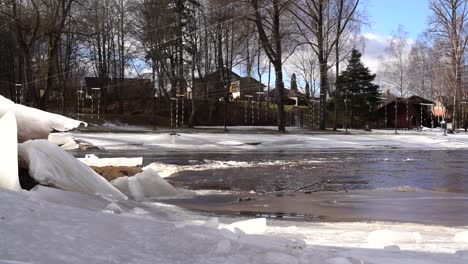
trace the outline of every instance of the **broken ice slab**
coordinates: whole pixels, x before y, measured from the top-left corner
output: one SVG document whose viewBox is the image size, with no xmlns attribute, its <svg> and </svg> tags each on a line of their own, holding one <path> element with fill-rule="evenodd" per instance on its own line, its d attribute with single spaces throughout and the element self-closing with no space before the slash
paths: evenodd
<svg viewBox="0 0 468 264">
<path fill-rule="evenodd" d="M 22 190 L 21 189 L 18 176 L 17 133 L 17 129 L 15 115 L 10 111 L 2 116 L 0 112 L 0 146 L 3 148 L 0 152 L 0 188 L 3 188 L 16 191 Z"/>
</svg>

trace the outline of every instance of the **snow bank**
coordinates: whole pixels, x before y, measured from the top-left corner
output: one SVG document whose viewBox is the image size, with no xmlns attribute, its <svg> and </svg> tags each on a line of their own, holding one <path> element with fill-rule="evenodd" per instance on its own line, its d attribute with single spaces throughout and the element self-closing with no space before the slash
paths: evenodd
<svg viewBox="0 0 468 264">
<path fill-rule="evenodd" d="M 18 139 L 20 143 L 32 139 L 47 139 L 50 132 L 54 129 L 58 131 L 67 131 L 78 127 L 81 125 L 87 125 L 86 123 L 65 117 L 60 115 L 47 112 L 37 109 L 13 103 L 13 102 L 0 95 L 0 116 L 11 110 L 16 116 L 18 128 Z"/>
<path fill-rule="evenodd" d="M 71 155 L 52 143 L 46 140 L 32 140 L 19 145 L 19 155 L 26 161 L 29 166 L 29 173 L 35 180 L 44 185 L 51 185 L 62 189 L 98 195 L 113 200 L 124 200 L 128 198 L 123 194 L 90 168 L 76 159 Z"/>
<path fill-rule="evenodd" d="M 0 117 L 0 145 L 2 149 L 0 152 L 0 188 L 3 188 L 12 190 L 17 191 L 21 190 L 18 175 L 18 170 L 17 129 L 15 116 L 12 112 L 8 112 Z"/>
<path fill-rule="evenodd" d="M 454 237 L 454 241 L 457 242 L 464 243 L 468 244 L 468 231 L 465 231 L 457 233 Z"/>
<path fill-rule="evenodd" d="M 373 134 L 354 134 L 350 135 L 336 134 L 290 134 L 286 135 L 270 134 L 226 134 L 198 133 L 194 134 L 182 133 L 175 135 L 166 134 L 132 133 L 86 133 L 74 134 L 75 138 L 88 142 L 95 146 L 109 150 L 122 150 L 135 149 L 142 150 L 179 151 L 195 152 L 206 151 L 240 152 L 247 151 L 251 152 L 280 151 L 305 151 L 317 149 L 334 149 L 338 150 L 347 149 L 408 149 L 417 150 L 422 149 L 426 150 L 455 149 L 468 149 L 468 134 L 463 133 L 446 136 L 431 133 L 427 134 L 381 134 L 377 132 Z"/>
<path fill-rule="evenodd" d="M 141 201 L 145 199 L 159 197 L 167 197 L 180 195 L 180 192 L 167 182 L 158 175 L 158 173 L 151 169 L 147 169 L 142 172 L 131 177 L 122 177 L 115 180 L 111 182 L 114 187 L 118 189 L 123 193 L 128 195 L 137 201 Z"/>
<path fill-rule="evenodd" d="M 389 230 L 377 230 L 370 233 L 368 237 L 368 242 L 371 247 L 383 248 L 389 246 L 398 245 L 399 243 L 408 242 L 419 243 L 422 241 L 422 237 L 420 233 L 416 232 L 395 231 Z"/>
<path fill-rule="evenodd" d="M 95 155 L 91 154 L 87 154 L 84 158 L 79 158 L 77 159 L 89 166 L 101 167 L 110 166 L 119 166 L 134 167 L 142 165 L 143 161 L 143 157 L 131 158 L 100 158 Z"/>
<path fill-rule="evenodd" d="M 178 227 L 172 223 L 153 219 L 146 219 L 92 211 L 31 199 L 24 194 L 0 190 L 0 213 L 4 220 L 0 220 L 0 263 L 48 263 L 52 264 L 65 263 L 139 263 L 143 264 L 166 263 L 216 264 L 223 263 L 235 264 L 252 263 L 264 264 L 281 263 L 383 263 L 387 264 L 418 263 L 430 264 L 439 263 L 464 264 L 466 260 L 462 254 L 440 254 L 428 252 L 397 251 L 335 247 L 309 246 L 299 242 L 272 236 L 233 234 L 229 231 L 197 226 Z"/>
</svg>

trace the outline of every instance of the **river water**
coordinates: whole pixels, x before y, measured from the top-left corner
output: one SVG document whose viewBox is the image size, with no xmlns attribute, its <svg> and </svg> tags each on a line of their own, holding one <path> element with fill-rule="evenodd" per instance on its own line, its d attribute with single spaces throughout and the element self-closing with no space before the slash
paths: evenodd
<svg viewBox="0 0 468 264">
<path fill-rule="evenodd" d="M 311 152 L 241 153 L 196 153 L 140 151 L 134 153 L 127 151 L 96 151 L 95 154 L 101 157 L 134 156 L 143 156 L 145 165 L 155 162 L 183 168 L 176 171 L 170 178 L 173 182 L 190 189 L 199 190 L 223 190 L 220 194 L 199 196 L 193 198 L 172 200 L 167 202 L 191 209 L 218 214 L 242 214 L 293 219 L 309 221 L 381 221 L 412 222 L 445 225 L 468 225 L 468 150 L 396 150 L 352 150 Z M 295 191 L 317 182 L 322 184 Z M 320 187 L 325 190 L 316 192 Z M 75 155 L 82 156 L 82 152 Z"/>
</svg>

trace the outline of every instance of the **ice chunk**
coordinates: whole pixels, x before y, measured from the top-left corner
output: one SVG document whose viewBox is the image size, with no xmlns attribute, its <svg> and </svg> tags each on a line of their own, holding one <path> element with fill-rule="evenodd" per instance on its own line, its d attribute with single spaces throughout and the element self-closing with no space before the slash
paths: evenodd
<svg viewBox="0 0 468 264">
<path fill-rule="evenodd" d="M 213 217 L 215 218 L 212 218 L 203 224 L 203 226 L 211 228 L 218 229 L 219 225 L 219 219 L 217 217 Z"/>
<path fill-rule="evenodd" d="M 266 231 L 267 226 L 266 222 L 266 218 L 257 218 L 259 219 L 254 219 L 243 221 L 236 222 L 224 227 L 224 228 L 234 232 L 238 229 L 246 234 L 264 234 Z"/>
<path fill-rule="evenodd" d="M 13 103 L 13 102 L 0 95 L 0 116 L 11 110 L 16 116 L 18 128 L 18 141 L 23 142 L 32 139 L 47 139 L 50 132 L 54 129 L 58 131 L 67 131 L 83 125 L 87 125 L 86 123 L 72 119 L 56 114 L 54 114 L 37 109 Z"/>
<path fill-rule="evenodd" d="M 31 197 L 40 200 L 72 207 L 84 209 L 94 211 L 101 211 L 107 208 L 109 201 L 101 197 L 84 193 L 73 192 L 39 185 L 38 185 L 26 193 Z"/>
<path fill-rule="evenodd" d="M 416 232 L 393 231 L 389 230 L 377 230 L 370 233 L 368 237 L 368 244 L 373 247 L 382 248 L 386 246 L 392 246 L 397 245 L 400 243 L 419 243 L 422 241 L 422 237 L 420 233 Z"/>
<path fill-rule="evenodd" d="M 44 185 L 51 185 L 62 189 L 98 195 L 111 200 L 125 200 L 128 198 L 109 183 L 102 177 L 92 170 L 92 169 L 76 159 L 70 154 L 66 152 L 54 144 L 46 140 L 32 140 L 19 145 L 19 156 L 25 160 L 29 166 L 29 173 L 35 180 Z"/>
<path fill-rule="evenodd" d="M 1 163 L 0 166 L 0 188 L 3 188 L 16 191 L 22 190 L 21 189 L 18 176 L 17 134 L 17 129 L 15 116 L 12 112 L 8 112 L 0 117 L 0 147 L 1 145 L 0 158 Z"/>
<path fill-rule="evenodd" d="M 60 146 L 65 144 L 75 139 L 73 137 L 69 134 L 56 133 L 52 133 L 48 135 L 48 140 Z"/>
<path fill-rule="evenodd" d="M 68 142 L 67 143 L 62 145 L 61 148 L 65 150 L 72 150 L 79 149 L 80 147 L 80 146 L 76 141 L 72 140 Z"/>
<path fill-rule="evenodd" d="M 468 231 L 465 231 L 457 233 L 454 237 L 454 241 L 457 242 L 468 243 Z"/>
<path fill-rule="evenodd" d="M 144 200 L 146 198 L 172 196 L 178 195 L 179 193 L 175 188 L 159 176 L 158 173 L 151 169 L 148 169 L 134 176 L 128 178 L 128 185 L 130 193 L 133 198 L 138 201 Z"/>
<path fill-rule="evenodd" d="M 119 166 L 134 167 L 142 165 L 143 161 L 143 157 L 131 158 L 100 158 L 95 155 L 91 154 L 87 154 L 84 158 L 79 158 L 80 161 L 88 165 L 89 166 L 101 167 L 110 166 Z"/>
<path fill-rule="evenodd" d="M 130 177 L 124 176 L 122 177 L 120 177 L 111 181 L 111 184 L 121 192 L 126 195 L 131 197 L 129 188 L 128 183 L 128 178 Z"/>
</svg>

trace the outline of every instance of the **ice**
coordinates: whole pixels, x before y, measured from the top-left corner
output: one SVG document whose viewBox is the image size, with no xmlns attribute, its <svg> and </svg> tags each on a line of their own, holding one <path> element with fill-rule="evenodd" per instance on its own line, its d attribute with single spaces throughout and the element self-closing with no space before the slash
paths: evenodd
<svg viewBox="0 0 468 264">
<path fill-rule="evenodd" d="M 265 233 L 267 228 L 266 219 L 264 218 L 257 218 L 259 219 L 254 219 L 236 222 L 231 224 L 224 227 L 223 228 L 231 231 L 235 232 L 237 228 L 239 230 L 246 234 L 263 234 Z"/>
<path fill-rule="evenodd" d="M 0 158 L 1 163 L 0 166 L 0 188 L 3 188 L 16 191 L 22 190 L 21 189 L 18 176 L 18 162 L 17 135 L 17 129 L 15 115 L 10 111 L 0 117 L 0 147 L 1 145 Z"/>
<path fill-rule="evenodd" d="M 143 161 L 143 157 L 131 158 L 100 158 L 93 154 L 88 154 L 83 158 L 79 158 L 77 159 L 89 166 L 101 167 L 110 166 L 121 166 L 134 167 L 142 165 Z"/>
<path fill-rule="evenodd" d="M 215 217 L 216 218 L 212 218 L 204 223 L 203 226 L 211 228 L 218 229 L 219 227 L 219 219 Z"/>
<path fill-rule="evenodd" d="M 368 244 L 372 247 L 383 248 L 389 246 L 398 245 L 399 243 L 406 242 L 419 243 L 422 241 L 422 237 L 420 233 L 416 232 L 395 231 L 389 230 L 377 230 L 370 233 L 368 237 Z"/>
<path fill-rule="evenodd" d="M 72 135 L 68 134 L 55 133 L 51 133 L 48 137 L 48 140 L 55 144 L 56 144 L 59 146 L 66 144 L 71 141 L 74 141 L 74 139 Z"/>
<path fill-rule="evenodd" d="M 86 123 L 68 118 L 60 115 L 47 112 L 37 109 L 13 103 L 13 102 L 0 95 L 0 116 L 11 110 L 16 116 L 18 128 L 18 141 L 23 142 L 32 139 L 47 139 L 49 134 L 52 130 L 63 131 L 67 131 L 78 127 L 81 125 L 87 125 Z"/>
<path fill-rule="evenodd" d="M 468 231 L 458 232 L 454 237 L 454 240 L 455 242 L 466 243 L 468 244 Z"/>
<path fill-rule="evenodd" d="M 89 142 L 98 147 L 109 150 L 138 149 L 155 149 L 167 151 L 185 151 L 189 152 L 212 151 L 240 152 L 245 151 L 253 152 L 276 151 L 296 151 L 316 149 L 409 149 L 417 150 L 422 149 L 468 149 L 468 134 L 462 133 L 447 136 L 434 132 L 409 132 L 401 131 L 398 135 L 390 134 L 386 131 L 375 130 L 374 132 L 365 134 L 361 132 L 353 131 L 354 134 L 347 135 L 339 134 L 290 134 L 286 135 L 270 134 L 241 134 L 185 133 L 180 133 L 176 135 L 164 134 L 132 133 L 111 133 L 105 134 L 85 133 L 75 134 L 76 138 Z"/>
<path fill-rule="evenodd" d="M 107 213 L 108 210 L 100 211 L 86 210 L 30 197 L 27 193 L 13 192 L 6 190 L 0 190 L 0 253 L 0 263 L 44 263 L 57 264 L 66 262 L 71 264 L 92 263 L 135 263 L 150 264 L 155 263 L 232 264 L 255 263 L 261 264 L 282 263 L 346 263 L 425 264 L 444 263 L 459 264 L 466 263 L 466 257 L 461 250 L 456 254 L 445 254 L 429 252 L 401 251 L 394 251 L 374 249 L 344 248 L 339 246 L 340 238 L 334 235 L 335 247 L 309 246 L 304 243 L 274 236 L 233 234 L 232 232 L 199 226 L 190 226 L 178 227 L 173 223 L 154 218 L 128 217 L 129 213 L 121 214 Z M 64 192 L 54 200 L 59 203 L 61 197 L 69 192 Z M 68 203 L 74 198 L 83 201 L 81 197 L 70 197 Z M 113 205 L 109 205 L 107 209 L 119 209 Z M 86 201 L 93 204 L 92 199 Z M 314 234 L 318 239 L 320 234 Z"/>
<path fill-rule="evenodd" d="M 98 211 L 105 210 L 110 203 L 108 200 L 101 197 L 85 193 L 75 192 L 68 191 L 49 187 L 38 185 L 32 189 L 28 192 L 28 196 L 37 200 L 47 201 L 48 202 L 83 209 L 94 211 Z"/>
<path fill-rule="evenodd" d="M 72 140 L 70 141 L 69 141 L 61 146 L 62 149 L 67 150 L 72 150 L 79 149 L 80 147 L 80 146 L 76 141 Z"/>
<path fill-rule="evenodd" d="M 46 140 L 31 140 L 19 145 L 19 156 L 26 161 L 29 166 L 29 173 L 35 180 L 44 185 L 54 186 L 66 190 L 99 195 L 111 200 L 124 200 L 128 198 L 123 194 L 90 168 L 54 144 Z"/>
<path fill-rule="evenodd" d="M 120 190 L 123 193 L 125 193 L 135 200 L 140 201 L 150 198 L 159 198 L 166 197 L 177 196 L 181 194 L 181 192 L 168 183 L 158 175 L 158 173 L 151 169 L 147 169 L 142 172 L 131 177 L 121 177 L 111 182 L 113 186 Z"/>
</svg>

